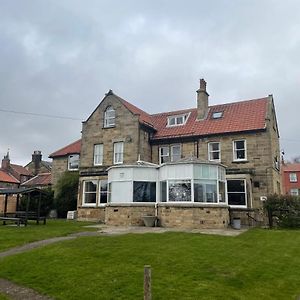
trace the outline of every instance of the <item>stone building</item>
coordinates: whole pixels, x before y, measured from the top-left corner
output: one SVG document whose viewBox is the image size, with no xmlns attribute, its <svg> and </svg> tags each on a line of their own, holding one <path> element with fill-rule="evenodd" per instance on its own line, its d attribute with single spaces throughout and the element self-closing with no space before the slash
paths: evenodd
<svg viewBox="0 0 300 300">
<path fill-rule="evenodd" d="M 78 140 L 56 151 L 49 155 L 50 156 L 48 157 L 53 159 L 52 165 L 51 178 L 51 183 L 55 192 L 55 186 L 60 177 L 66 172 L 78 172 L 79 168 L 80 158 L 81 144 L 81 140 Z"/>
<path fill-rule="evenodd" d="M 159 165 L 174 163 L 188 157 L 207 161 L 207 163 L 218 163 L 226 166 L 225 199 L 221 199 L 220 193 L 216 197 L 217 203 L 227 207 L 227 219 L 234 216 L 239 216 L 243 218 L 243 222 L 254 223 L 260 219 L 259 210 L 262 206 L 262 201 L 268 194 L 281 193 L 281 185 L 279 157 L 279 136 L 273 99 L 272 95 L 262 98 L 229 103 L 218 105 L 209 105 L 209 97 L 206 87 L 206 83 L 202 78 L 197 94 L 197 108 L 154 114 L 149 114 L 116 95 L 110 90 L 82 126 L 82 134 L 79 171 L 80 175 L 78 205 L 78 218 L 102 221 L 124 219 L 123 213 L 127 216 L 128 224 L 135 224 L 131 217 L 134 214 L 141 215 L 146 206 L 151 207 L 162 205 L 160 195 L 155 199 L 155 203 L 123 203 L 121 192 L 118 208 L 110 209 L 111 205 L 109 197 L 108 176 L 108 168 L 112 166 L 131 165 L 139 161 L 150 162 Z M 169 210 L 177 213 L 173 215 L 189 212 L 187 216 L 191 215 L 198 209 L 206 211 L 205 215 L 207 220 L 199 218 L 197 227 L 207 227 L 208 222 L 213 228 L 218 214 L 213 213 L 215 208 L 214 203 L 211 203 L 204 187 L 202 191 L 203 195 L 201 202 L 197 204 L 195 199 L 191 199 L 191 203 L 183 199 L 175 201 L 168 199 L 165 205 L 169 206 Z M 180 219 L 179 225 L 183 227 L 189 226 Z M 107 215 L 112 212 L 116 213 L 114 219 Z M 140 207 L 141 213 L 137 213 L 136 207 Z M 167 184 L 166 189 L 170 191 L 171 185 Z M 126 212 L 122 209 L 122 205 L 126 208 Z M 227 226 L 226 220 L 223 225 Z"/>
<path fill-rule="evenodd" d="M 37 150 L 35 150 L 32 155 L 32 159 L 24 168 L 28 170 L 31 174 L 35 175 L 35 176 L 41 173 L 47 173 L 51 172 L 51 163 L 48 161 L 46 161 L 42 160 L 42 155 L 41 151 Z"/>
</svg>

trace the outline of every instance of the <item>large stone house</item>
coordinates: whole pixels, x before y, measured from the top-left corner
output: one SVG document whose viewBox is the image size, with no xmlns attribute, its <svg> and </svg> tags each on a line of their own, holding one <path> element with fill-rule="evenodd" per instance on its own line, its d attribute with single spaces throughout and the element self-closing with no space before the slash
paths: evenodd
<svg viewBox="0 0 300 300">
<path fill-rule="evenodd" d="M 197 108 L 154 114 L 149 114 L 116 95 L 110 90 L 82 126 L 82 133 L 79 170 L 80 174 L 78 206 L 78 215 L 80 219 L 86 219 L 102 221 L 108 223 L 114 219 L 116 224 L 118 219 L 124 213 L 128 218 L 128 224 L 136 224 L 133 214 L 139 218 L 141 214 L 145 213 L 145 206 L 153 208 L 162 205 L 159 187 L 161 183 L 157 178 L 157 197 L 152 201 L 157 203 L 128 203 L 124 204 L 120 193 L 118 206 L 112 204 L 109 195 L 111 185 L 108 181 L 108 168 L 115 166 L 133 165 L 138 161 L 150 162 L 159 166 L 176 162 L 190 157 L 210 163 L 221 164 L 226 167 L 226 181 L 224 199 L 219 192 L 211 205 L 207 191 L 208 185 L 200 192 L 205 194 L 201 200 L 195 198 L 196 192 L 192 192 L 194 199 L 178 199 L 174 201 L 169 196 L 176 183 L 167 181 L 167 193 L 168 197 L 164 206 L 168 206 L 169 211 L 176 211 L 179 204 L 185 209 L 178 213 L 187 214 L 186 219 L 195 214 L 195 206 L 206 213 L 206 218 L 213 215 L 217 218 L 211 207 L 215 202 L 225 207 L 228 215 L 223 221 L 224 227 L 229 221 L 229 209 L 231 216 L 237 214 L 245 218 L 244 222 L 258 220 L 262 202 L 268 194 L 281 193 L 279 137 L 274 104 L 272 95 L 257 99 L 214 105 L 209 105 L 209 96 L 206 89 L 206 82 L 201 78 L 200 87 L 197 91 Z M 192 226 L 201 227 L 205 222 L 196 218 Z M 52 165 L 54 170 L 56 165 L 55 158 Z M 117 217 L 111 218 L 112 211 Z M 120 171 L 120 177 L 124 176 L 124 172 Z M 159 218 L 160 211 L 155 211 Z M 122 207 L 126 206 L 126 212 Z M 114 206 L 113 210 L 109 209 Z"/>
</svg>

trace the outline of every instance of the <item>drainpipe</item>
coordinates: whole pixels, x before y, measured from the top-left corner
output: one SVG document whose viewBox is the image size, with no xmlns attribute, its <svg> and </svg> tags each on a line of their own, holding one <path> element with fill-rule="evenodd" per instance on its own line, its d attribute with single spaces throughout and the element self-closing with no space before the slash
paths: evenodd
<svg viewBox="0 0 300 300">
<path fill-rule="evenodd" d="M 158 204 L 156 201 L 155 206 L 155 216 L 156 218 L 155 223 L 155 227 L 157 227 L 158 221 Z"/>
</svg>

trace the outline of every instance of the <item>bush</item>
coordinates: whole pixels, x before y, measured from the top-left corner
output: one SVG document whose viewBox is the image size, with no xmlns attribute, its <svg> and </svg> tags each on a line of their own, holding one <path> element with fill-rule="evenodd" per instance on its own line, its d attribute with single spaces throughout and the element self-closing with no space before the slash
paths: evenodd
<svg viewBox="0 0 300 300">
<path fill-rule="evenodd" d="M 77 172 L 65 172 L 62 176 L 57 183 L 56 190 L 57 190 L 55 198 L 55 208 L 57 209 L 58 217 L 65 218 L 66 218 L 67 214 L 68 211 L 77 209 L 77 197 L 78 193 L 79 173 Z"/>
<path fill-rule="evenodd" d="M 40 215 L 43 216 L 47 216 L 50 210 L 53 208 L 54 202 L 53 192 L 51 188 L 49 187 L 50 188 L 42 189 L 41 197 L 40 210 Z M 38 201 L 40 197 L 40 193 L 30 194 L 29 211 L 35 211 L 35 213 L 38 209 Z M 21 196 L 20 201 L 20 205 L 19 210 L 24 211 L 26 210 L 27 200 L 28 200 L 28 196 L 29 195 L 25 194 Z"/>
<path fill-rule="evenodd" d="M 291 228 L 300 227 L 300 197 L 293 196 L 287 195 L 278 195 L 276 194 L 268 196 L 268 200 L 264 202 L 264 207 L 268 213 L 269 219 L 269 224 L 271 228 L 273 225 L 273 220 L 275 216 L 275 218 L 279 227 L 289 227 Z"/>
</svg>

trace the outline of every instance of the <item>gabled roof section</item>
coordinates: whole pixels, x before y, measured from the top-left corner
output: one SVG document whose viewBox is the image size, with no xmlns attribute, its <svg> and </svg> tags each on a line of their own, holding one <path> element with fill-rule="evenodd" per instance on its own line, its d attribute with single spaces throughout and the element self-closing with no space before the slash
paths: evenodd
<svg viewBox="0 0 300 300">
<path fill-rule="evenodd" d="M 46 186 L 51 185 L 51 173 L 41 173 L 39 174 L 25 182 L 20 185 L 22 186 L 28 187 L 35 186 Z"/>
<path fill-rule="evenodd" d="M 282 171 L 285 172 L 300 172 L 300 163 L 286 163 L 288 164 L 283 164 L 282 167 Z"/>
<path fill-rule="evenodd" d="M 20 183 L 16 178 L 11 175 L 7 173 L 2 170 L 0 170 L 0 182 L 4 182 L 11 183 L 19 184 Z"/>
<path fill-rule="evenodd" d="M 80 154 L 81 146 L 81 139 L 78 140 L 56 151 L 49 155 L 49 158 L 53 158 L 57 157 L 64 156 L 71 154 Z"/>
<path fill-rule="evenodd" d="M 10 164 L 10 166 L 17 174 L 21 175 L 32 176 L 32 173 L 24 167 L 20 165 L 12 164 Z"/>
<path fill-rule="evenodd" d="M 132 104 L 121 98 L 120 99 L 122 103 L 123 103 L 125 107 L 135 115 L 139 115 L 139 122 L 146 125 L 151 127 L 155 129 L 155 127 L 152 121 L 151 115 L 150 115 L 144 111 L 140 109 Z"/>
<path fill-rule="evenodd" d="M 132 114 L 140 116 L 139 117 L 139 121 L 140 123 L 152 128 L 155 129 L 155 128 L 152 123 L 151 117 L 152 116 L 134 105 L 130 103 L 114 93 L 113 92 L 112 90 L 109 90 L 109 92 L 105 94 L 105 96 L 99 104 L 85 122 L 83 122 L 83 123 L 87 122 L 94 113 L 105 99 L 109 96 L 113 96 L 121 102 Z"/>
<path fill-rule="evenodd" d="M 212 106 L 209 107 L 207 118 L 203 120 L 197 120 L 197 109 L 182 110 L 158 114 L 151 115 L 152 122 L 157 130 L 152 138 L 153 140 L 158 139 L 194 136 L 201 136 L 239 132 L 261 130 L 265 129 L 266 125 L 265 121 L 269 97 L 257 99 L 237 102 Z M 181 114 L 190 112 L 190 115 L 185 125 L 177 126 L 167 127 L 167 119 L 169 116 Z M 222 117 L 215 119 L 212 117 L 214 112 L 223 112 Z"/>
</svg>

